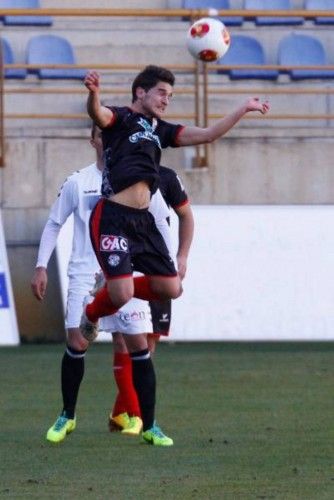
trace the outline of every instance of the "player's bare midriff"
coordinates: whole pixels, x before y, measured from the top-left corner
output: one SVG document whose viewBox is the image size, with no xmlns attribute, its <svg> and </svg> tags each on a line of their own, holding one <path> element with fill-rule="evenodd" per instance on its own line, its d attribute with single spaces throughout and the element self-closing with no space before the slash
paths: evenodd
<svg viewBox="0 0 334 500">
<path fill-rule="evenodd" d="M 125 189 L 109 197 L 110 200 L 123 205 L 139 209 L 148 208 L 150 201 L 151 196 L 150 191 L 148 184 L 144 181 L 140 181 Z"/>
</svg>

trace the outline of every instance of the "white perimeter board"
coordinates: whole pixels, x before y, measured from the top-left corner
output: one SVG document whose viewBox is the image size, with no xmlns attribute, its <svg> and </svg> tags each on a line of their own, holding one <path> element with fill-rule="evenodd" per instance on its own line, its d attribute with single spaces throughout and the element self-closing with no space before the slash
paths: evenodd
<svg viewBox="0 0 334 500">
<path fill-rule="evenodd" d="M 334 340 L 334 207 L 328 206 L 193 206 L 195 221 L 195 235 L 188 264 L 188 271 L 184 284 L 183 296 L 173 302 L 173 319 L 170 340 L 188 341 L 221 340 L 235 341 L 308 340 Z M 58 251 L 61 275 L 66 276 L 66 251 L 70 250 L 71 237 L 67 230 L 65 238 L 59 238 Z M 173 216 L 172 223 L 174 242 L 177 234 L 177 222 Z M 61 277 L 63 297 L 66 297 L 65 279 Z"/>
</svg>

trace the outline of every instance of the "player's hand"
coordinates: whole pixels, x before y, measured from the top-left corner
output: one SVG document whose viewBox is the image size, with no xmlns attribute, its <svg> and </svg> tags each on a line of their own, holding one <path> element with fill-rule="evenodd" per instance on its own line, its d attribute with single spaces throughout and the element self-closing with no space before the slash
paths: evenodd
<svg viewBox="0 0 334 500">
<path fill-rule="evenodd" d="M 252 111 L 258 111 L 263 114 L 266 114 L 270 109 L 269 101 L 267 100 L 261 102 L 259 98 L 257 97 L 252 97 L 247 100 L 246 105 L 246 110 L 247 112 Z"/>
<path fill-rule="evenodd" d="M 100 76 L 98 72 L 94 71 L 89 71 L 86 75 L 84 79 L 84 83 L 88 90 L 92 92 L 98 92 L 100 88 Z"/>
<path fill-rule="evenodd" d="M 181 256 L 177 256 L 177 261 L 178 273 L 180 277 L 181 280 L 183 280 L 185 276 L 187 268 L 187 260 L 186 258 Z"/>
<path fill-rule="evenodd" d="M 37 267 L 35 270 L 34 274 L 31 281 L 31 287 L 33 295 L 39 300 L 43 300 L 46 292 L 47 284 L 47 272 L 45 268 L 43 267 Z"/>
</svg>

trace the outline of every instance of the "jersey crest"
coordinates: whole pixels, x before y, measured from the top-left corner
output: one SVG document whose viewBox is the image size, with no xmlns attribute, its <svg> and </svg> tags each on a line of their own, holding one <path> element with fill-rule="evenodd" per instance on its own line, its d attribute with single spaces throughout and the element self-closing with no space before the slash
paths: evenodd
<svg viewBox="0 0 334 500">
<path fill-rule="evenodd" d="M 157 123 L 155 122 L 151 125 L 148 121 L 141 117 L 140 117 L 137 123 L 140 126 L 145 130 L 141 131 L 140 131 L 133 134 L 129 137 L 129 141 L 133 143 L 138 143 L 141 139 L 148 140 L 155 142 L 159 148 L 160 149 L 162 149 L 159 137 L 155 134 L 154 133 Z"/>
</svg>

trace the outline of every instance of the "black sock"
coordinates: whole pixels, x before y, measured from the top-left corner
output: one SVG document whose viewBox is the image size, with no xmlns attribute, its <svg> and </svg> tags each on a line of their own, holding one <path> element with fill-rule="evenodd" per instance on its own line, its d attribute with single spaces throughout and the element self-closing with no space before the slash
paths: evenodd
<svg viewBox="0 0 334 500">
<path fill-rule="evenodd" d="M 143 423 L 143 430 L 145 431 L 153 426 L 154 420 L 155 401 L 156 383 L 155 373 L 152 361 L 148 349 L 133 353 L 131 353 L 133 377 L 133 383 L 138 397 Z"/>
<path fill-rule="evenodd" d="M 67 345 L 67 348 L 62 359 L 61 372 L 61 384 L 63 400 L 63 414 L 68 418 L 73 419 L 75 415 L 75 409 L 80 386 L 84 373 L 84 358 L 86 351 L 77 351 Z"/>
</svg>

